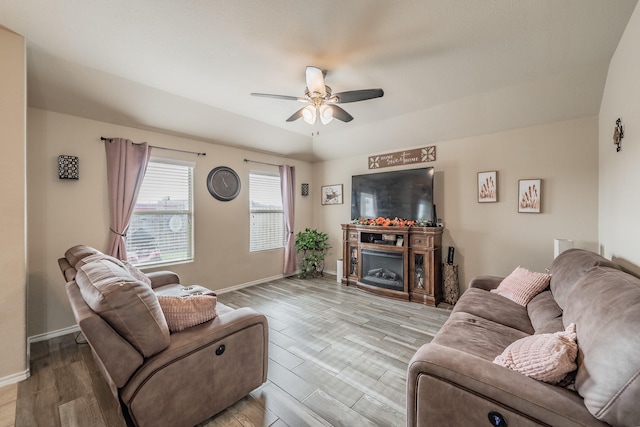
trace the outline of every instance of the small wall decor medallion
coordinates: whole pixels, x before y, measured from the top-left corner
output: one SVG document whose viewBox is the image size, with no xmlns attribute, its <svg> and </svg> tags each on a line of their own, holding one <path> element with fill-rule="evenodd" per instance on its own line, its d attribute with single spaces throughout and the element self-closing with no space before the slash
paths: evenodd
<svg viewBox="0 0 640 427">
<path fill-rule="evenodd" d="M 616 119 L 616 124 L 614 128 L 613 141 L 614 145 L 616 145 L 616 150 L 617 152 L 621 151 L 621 142 L 624 137 L 624 131 L 622 123 L 620 118 Z"/>
<path fill-rule="evenodd" d="M 58 167 L 59 179 L 68 179 L 79 180 L 79 161 L 78 157 L 74 156 L 66 155 L 59 155 L 58 158 Z"/>
<path fill-rule="evenodd" d="M 343 184 L 323 186 L 321 188 L 322 205 L 343 204 L 343 187 Z"/>
<path fill-rule="evenodd" d="M 375 169 L 387 167 L 405 165 L 418 163 L 431 162 L 436 160 L 436 146 L 430 146 L 422 148 L 409 150 L 373 156 L 369 156 L 368 161 L 369 169 Z"/>
<path fill-rule="evenodd" d="M 478 202 L 483 203 L 498 202 L 498 190 L 497 171 L 488 171 L 486 172 L 478 172 L 477 182 L 478 190 Z"/>
<path fill-rule="evenodd" d="M 518 191 L 518 213 L 541 213 L 541 207 L 542 196 L 541 185 L 541 179 L 523 179 L 519 180 Z"/>
</svg>

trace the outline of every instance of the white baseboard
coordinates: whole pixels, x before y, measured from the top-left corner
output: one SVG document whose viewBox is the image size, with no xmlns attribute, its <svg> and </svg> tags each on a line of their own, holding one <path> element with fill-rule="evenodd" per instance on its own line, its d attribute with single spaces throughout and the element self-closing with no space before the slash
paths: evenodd
<svg viewBox="0 0 640 427">
<path fill-rule="evenodd" d="M 27 342 L 27 360 L 30 361 L 30 348 L 31 344 L 35 342 L 44 341 L 57 337 L 72 333 L 80 332 L 80 329 L 78 325 L 74 325 L 69 327 L 40 334 L 28 337 Z"/>
<path fill-rule="evenodd" d="M 44 341 L 57 337 L 72 333 L 81 332 L 78 325 L 74 325 L 69 327 L 64 328 L 44 333 L 28 337 L 28 345 L 35 342 Z M 220 294 L 236 290 L 266 282 L 284 278 L 284 274 L 270 277 L 225 288 L 216 290 L 214 290 L 215 293 Z M 29 348 L 28 353 L 30 354 Z"/>
<path fill-rule="evenodd" d="M 79 326 L 75 325 L 70 327 L 65 328 L 33 336 L 27 338 L 26 359 L 30 362 L 30 345 L 35 342 L 48 340 L 49 339 L 75 332 L 80 332 Z M 16 373 L 0 378 L 0 388 L 25 380 L 30 377 L 30 369 L 26 369 L 25 371 Z"/>
<path fill-rule="evenodd" d="M 78 325 L 74 325 L 69 327 L 32 336 L 27 338 L 29 344 L 36 342 L 48 340 L 57 337 L 76 332 L 80 332 L 80 329 Z"/>
<path fill-rule="evenodd" d="M 30 377 L 30 372 L 28 368 L 27 370 L 7 376 L 0 378 L 0 388 L 13 384 L 17 383 L 26 379 Z"/>
<path fill-rule="evenodd" d="M 249 282 L 220 289 L 213 291 L 217 294 L 222 294 L 233 291 L 248 287 L 267 282 L 284 278 L 284 275 L 280 274 L 275 276 L 270 277 L 261 279 L 255 281 Z"/>
<path fill-rule="evenodd" d="M 27 356 L 28 360 L 30 360 L 30 345 L 35 342 L 44 341 L 57 337 L 72 333 L 80 332 L 80 329 L 78 325 L 74 325 L 69 327 L 56 330 L 28 337 Z M 273 276 L 249 282 L 220 289 L 213 291 L 217 294 L 222 294 L 252 286 L 259 284 L 276 280 L 286 277 L 282 274 Z M 8 377 L 9 379 L 7 384 L 11 384 L 14 376 L 19 377 L 15 382 L 28 378 L 29 372 L 27 369 L 26 373 L 14 374 Z M 336 275 L 335 271 L 325 270 L 327 274 Z M 0 378 L 0 387 L 2 384 L 3 378 Z M 295 275 L 299 272 L 297 272 L 292 275 Z"/>
</svg>

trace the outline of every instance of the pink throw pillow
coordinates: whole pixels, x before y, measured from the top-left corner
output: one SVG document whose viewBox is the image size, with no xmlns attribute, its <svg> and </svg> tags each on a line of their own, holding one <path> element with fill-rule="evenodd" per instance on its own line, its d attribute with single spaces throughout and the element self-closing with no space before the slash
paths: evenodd
<svg viewBox="0 0 640 427">
<path fill-rule="evenodd" d="M 491 292 L 505 297 L 525 307 L 532 298 L 548 287 L 551 276 L 547 274 L 529 271 L 528 269 L 518 266 L 511 274 L 504 279 L 496 289 L 491 290 Z"/>
<path fill-rule="evenodd" d="M 575 361 L 578 349 L 576 341 L 576 326 L 573 322 L 563 331 L 550 334 L 537 334 L 517 340 L 506 348 L 503 353 L 494 359 L 494 363 L 514 370 L 534 379 L 553 384 L 559 383 L 570 372 L 577 368 Z"/>
<path fill-rule="evenodd" d="M 170 332 L 178 332 L 193 326 L 209 321 L 217 316 L 216 306 L 217 300 L 217 296 L 208 295 L 174 296 L 158 295 L 158 300 L 168 325 Z"/>
</svg>

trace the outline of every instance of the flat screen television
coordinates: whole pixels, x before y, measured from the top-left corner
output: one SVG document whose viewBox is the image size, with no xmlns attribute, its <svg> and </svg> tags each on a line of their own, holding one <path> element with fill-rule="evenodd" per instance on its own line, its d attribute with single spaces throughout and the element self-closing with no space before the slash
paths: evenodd
<svg viewBox="0 0 640 427">
<path fill-rule="evenodd" d="M 358 175 L 352 176 L 351 204 L 351 219 L 385 217 L 419 221 L 420 220 L 436 223 L 433 198 L 433 180 L 434 172 L 433 167 L 422 168 Z"/>
</svg>

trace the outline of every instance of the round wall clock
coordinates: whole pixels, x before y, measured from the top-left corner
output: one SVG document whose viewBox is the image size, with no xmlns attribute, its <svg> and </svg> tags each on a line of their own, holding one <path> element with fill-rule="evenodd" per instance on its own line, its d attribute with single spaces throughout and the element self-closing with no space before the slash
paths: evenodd
<svg viewBox="0 0 640 427">
<path fill-rule="evenodd" d="M 225 166 L 218 166 L 211 170 L 207 178 L 207 187 L 211 195 L 215 198 L 221 201 L 230 201 L 237 197 L 241 188 L 241 182 L 239 177 L 233 169 Z"/>
</svg>

